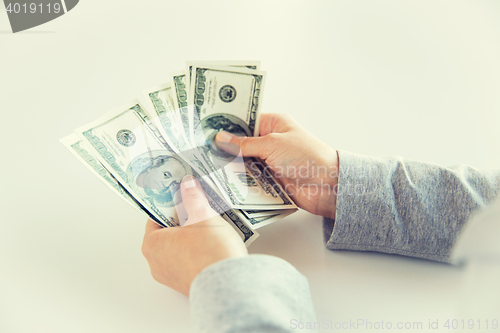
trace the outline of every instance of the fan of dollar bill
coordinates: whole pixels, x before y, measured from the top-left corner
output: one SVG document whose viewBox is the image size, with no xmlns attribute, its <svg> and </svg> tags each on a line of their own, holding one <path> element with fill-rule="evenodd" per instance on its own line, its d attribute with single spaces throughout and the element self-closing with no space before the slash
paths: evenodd
<svg viewBox="0 0 500 333">
<path fill-rule="evenodd" d="M 191 175 L 198 179 L 212 208 L 234 227 L 248 246 L 258 235 L 256 229 L 294 213 L 297 207 L 276 180 L 264 162 L 258 159 L 227 152 L 215 143 L 215 135 L 222 130 L 240 136 L 258 136 L 265 72 L 259 71 L 260 61 L 214 61 L 208 62 L 187 62 L 185 70 L 170 73 L 170 83 L 145 90 L 144 103 L 136 100 L 113 110 L 61 140 L 72 153 L 111 189 L 131 205 L 163 227 L 182 226 L 188 217 L 182 204 L 180 184 L 185 175 Z"/>
</svg>

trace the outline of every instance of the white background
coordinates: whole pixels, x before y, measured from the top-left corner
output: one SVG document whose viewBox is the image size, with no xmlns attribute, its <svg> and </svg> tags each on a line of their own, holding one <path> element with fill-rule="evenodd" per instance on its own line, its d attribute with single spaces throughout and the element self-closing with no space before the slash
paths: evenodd
<svg viewBox="0 0 500 333">
<path fill-rule="evenodd" d="M 0 9 L 1 190 L 0 195 L 0 332 L 189 332 L 189 300 L 154 281 L 140 251 L 145 219 L 93 177 L 58 141 L 74 129 L 141 94 L 142 89 L 166 82 L 168 72 L 184 68 L 185 60 L 261 60 L 263 69 L 268 72 L 263 111 L 288 113 L 330 146 L 366 155 L 385 156 L 397 154 L 409 159 L 448 165 L 464 163 L 480 168 L 500 168 L 500 1 L 154 1 L 82 0 L 72 11 L 58 19 L 22 33 L 12 34 L 5 11 Z M 430 319 L 442 326 L 446 319 L 500 320 L 498 270 L 479 263 L 480 271 L 391 255 L 326 250 L 322 242 L 321 219 L 302 211 L 261 230 L 261 236 L 250 248 L 250 252 L 276 255 L 289 261 L 309 279 L 318 317 L 339 322 L 360 319 L 375 321 L 422 321 L 425 329 Z M 498 223 L 498 215 L 489 215 L 490 220 Z M 496 235 L 489 233 L 494 243 Z"/>
</svg>

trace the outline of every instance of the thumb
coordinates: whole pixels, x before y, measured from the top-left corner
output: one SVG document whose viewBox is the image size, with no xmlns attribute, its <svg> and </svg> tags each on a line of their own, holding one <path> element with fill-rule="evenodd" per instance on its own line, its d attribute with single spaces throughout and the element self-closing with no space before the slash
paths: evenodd
<svg viewBox="0 0 500 333">
<path fill-rule="evenodd" d="M 181 185 L 181 191 L 183 204 L 186 212 L 188 216 L 188 221 L 183 225 L 188 225 L 203 221 L 215 216 L 218 215 L 210 206 L 203 190 L 200 183 L 191 175 L 188 175 L 183 178 Z"/>
<path fill-rule="evenodd" d="M 233 155 L 238 156 L 241 151 L 242 156 L 266 158 L 265 153 L 267 145 L 266 137 L 244 137 L 236 136 L 230 133 L 222 131 L 217 134 L 216 138 L 216 142 L 218 146 L 225 151 Z"/>
</svg>

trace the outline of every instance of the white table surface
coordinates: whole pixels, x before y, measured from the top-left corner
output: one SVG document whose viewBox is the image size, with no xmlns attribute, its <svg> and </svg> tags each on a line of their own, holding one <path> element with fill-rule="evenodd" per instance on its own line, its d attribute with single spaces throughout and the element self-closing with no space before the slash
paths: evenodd
<svg viewBox="0 0 500 333">
<path fill-rule="evenodd" d="M 150 1 L 85 0 L 63 17 L 22 33 L 12 35 L 5 11 L 0 8 L 0 84 L 2 175 L 0 198 L 0 333 L 65 332 L 184 332 L 190 329 L 188 299 L 154 281 L 140 251 L 145 220 L 95 178 L 57 141 L 75 128 L 142 94 L 142 89 L 166 82 L 169 71 L 183 68 L 186 60 L 256 59 L 268 73 L 263 112 L 287 112 L 310 131 L 336 149 L 377 156 L 401 155 L 405 158 L 447 165 L 464 163 L 480 168 L 500 168 L 500 1 Z M 463 331 L 485 332 L 484 320 L 500 319 L 498 266 L 480 259 L 463 268 L 392 255 L 326 250 L 322 242 L 321 219 L 303 211 L 260 230 L 261 236 L 250 248 L 250 252 L 276 255 L 289 261 L 309 279 L 318 319 L 339 322 L 361 319 L 376 322 L 422 322 L 425 332 L 430 322 L 439 321 L 439 331 L 454 332 L 442 326 L 447 319 L 483 321 L 481 329 Z M 478 236 L 470 238 L 469 249 L 496 252 L 496 232 L 486 232 L 479 222 Z M 500 215 L 490 210 L 477 219 L 494 230 Z M 368 331 L 365 326 L 341 331 Z"/>
</svg>

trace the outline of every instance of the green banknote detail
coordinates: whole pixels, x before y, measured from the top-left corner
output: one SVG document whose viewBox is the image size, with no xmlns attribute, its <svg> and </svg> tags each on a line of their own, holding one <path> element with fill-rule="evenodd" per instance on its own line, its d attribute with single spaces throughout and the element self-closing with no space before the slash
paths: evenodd
<svg viewBox="0 0 500 333">
<path fill-rule="evenodd" d="M 215 66 L 219 66 L 221 65 L 233 67 L 240 67 L 255 70 L 259 69 L 257 65 L 238 65 L 229 61 L 229 62 L 224 64 L 218 63 L 214 63 Z M 189 77 L 189 81 L 187 82 L 191 82 L 192 75 L 192 71 L 193 65 L 189 65 L 191 66 L 188 66 L 187 74 Z"/>
<path fill-rule="evenodd" d="M 244 242 L 247 242 L 256 233 L 246 225 L 243 220 L 244 215 L 240 212 L 239 214 L 227 204 L 227 202 L 210 186 L 201 178 L 195 173 L 192 174 L 198 178 L 202 187 L 205 192 L 210 205 L 214 210 L 218 213 L 227 221 L 234 224 L 242 233 Z"/>
<path fill-rule="evenodd" d="M 196 151 L 189 146 L 186 142 L 186 140 L 182 133 L 182 129 L 179 128 L 179 123 L 174 120 L 176 119 L 178 110 L 174 110 L 173 108 L 166 107 L 164 102 L 160 95 L 161 92 L 164 97 L 168 94 L 167 89 L 153 92 L 148 94 L 149 97 L 154 107 L 166 135 L 167 142 L 171 143 L 173 147 L 184 159 L 187 162 L 199 173 L 205 175 L 207 172 L 202 163 L 196 155 Z"/>
<path fill-rule="evenodd" d="M 175 95 L 176 102 L 179 109 L 181 121 L 186 139 L 189 144 L 191 142 L 190 129 L 190 125 L 189 114 L 187 106 L 188 106 L 188 95 L 185 82 L 186 77 L 185 73 L 181 75 L 174 75 L 173 80 Z"/>
<path fill-rule="evenodd" d="M 159 95 L 160 91 L 156 91 L 148 94 L 149 97 L 154 107 L 163 128 L 167 134 L 169 139 L 173 145 L 179 149 L 183 149 L 185 145 L 184 138 L 179 136 L 175 134 L 176 125 L 173 121 L 174 114 L 169 114 L 174 112 L 174 110 L 166 107 L 163 102 Z"/>
<path fill-rule="evenodd" d="M 180 75 L 178 76 L 174 76 L 173 78 L 174 82 L 177 101 L 180 108 L 188 106 L 187 105 L 187 95 L 186 86 L 184 81 L 185 79 L 185 75 Z"/>
<path fill-rule="evenodd" d="M 118 192 L 122 195 L 127 199 L 130 199 L 127 192 L 119 184 L 109 173 L 102 165 L 99 161 L 97 161 L 85 148 L 81 147 L 82 141 L 79 141 L 71 145 L 71 148 L 80 155 L 84 161 L 98 173 L 100 177 L 101 177 Z"/>
<path fill-rule="evenodd" d="M 100 138 L 94 135 L 92 128 L 82 133 L 89 142 L 99 153 L 106 161 L 118 175 L 122 178 L 128 183 L 128 179 L 127 175 L 121 168 L 118 164 L 115 157 L 114 157 L 113 153 L 109 152 L 106 146 L 101 142 Z"/>
<path fill-rule="evenodd" d="M 206 86 L 207 78 L 206 80 L 205 74 L 209 69 L 211 72 L 230 73 L 232 72 L 230 70 L 222 70 L 202 68 L 197 68 L 195 78 L 194 100 L 195 112 L 195 120 L 202 121 L 204 117 L 201 114 L 201 110 L 205 103 L 206 99 L 205 93 L 207 93 Z M 259 103 L 259 99 L 262 83 L 262 75 L 254 74 L 246 74 L 235 72 L 233 72 L 234 74 L 251 76 L 254 78 L 252 90 L 254 95 L 249 99 L 251 100 L 250 115 L 248 125 L 249 132 L 253 135 L 255 131 Z"/>
<path fill-rule="evenodd" d="M 284 205 L 292 205 L 293 203 L 285 193 L 281 186 L 276 182 L 270 171 L 266 168 L 264 163 L 260 161 L 256 158 L 249 158 L 245 160 L 246 169 L 251 173 L 253 177 L 263 188 L 266 193 L 271 193 L 278 194 L 283 202 Z"/>
<path fill-rule="evenodd" d="M 130 108 L 134 113 L 149 130 L 154 137 L 168 150 L 173 153 L 175 153 L 175 152 L 170 146 L 157 128 L 153 123 L 150 118 L 150 117 L 143 109 L 139 104 L 136 105 Z"/>
<path fill-rule="evenodd" d="M 96 128 L 90 128 L 90 129 L 83 131 L 82 134 L 106 163 L 110 168 L 110 173 L 116 175 L 120 180 L 133 188 L 134 186 L 134 177 L 126 168 L 122 163 L 118 163 L 117 158 L 112 151 L 109 151 L 108 147 L 94 132 Z M 123 112 L 121 112 L 105 122 L 96 126 L 106 128 L 106 124 L 116 121 L 121 121 L 121 116 L 131 113 L 138 119 L 137 125 L 142 125 L 142 127 L 147 129 L 159 146 L 163 148 L 171 154 L 176 154 L 168 145 L 157 129 L 151 121 L 149 117 L 144 111 L 138 103 Z M 147 210 L 155 216 L 165 225 L 172 227 L 178 225 L 178 224 L 174 217 L 165 215 L 160 208 L 156 206 L 152 199 L 148 197 L 143 197 L 142 199 L 149 202 Z"/>
<path fill-rule="evenodd" d="M 253 225 L 257 225 L 268 220 L 273 219 L 279 216 L 279 214 L 277 214 L 273 215 L 266 216 L 254 218 L 249 218 L 249 222 Z"/>
</svg>

